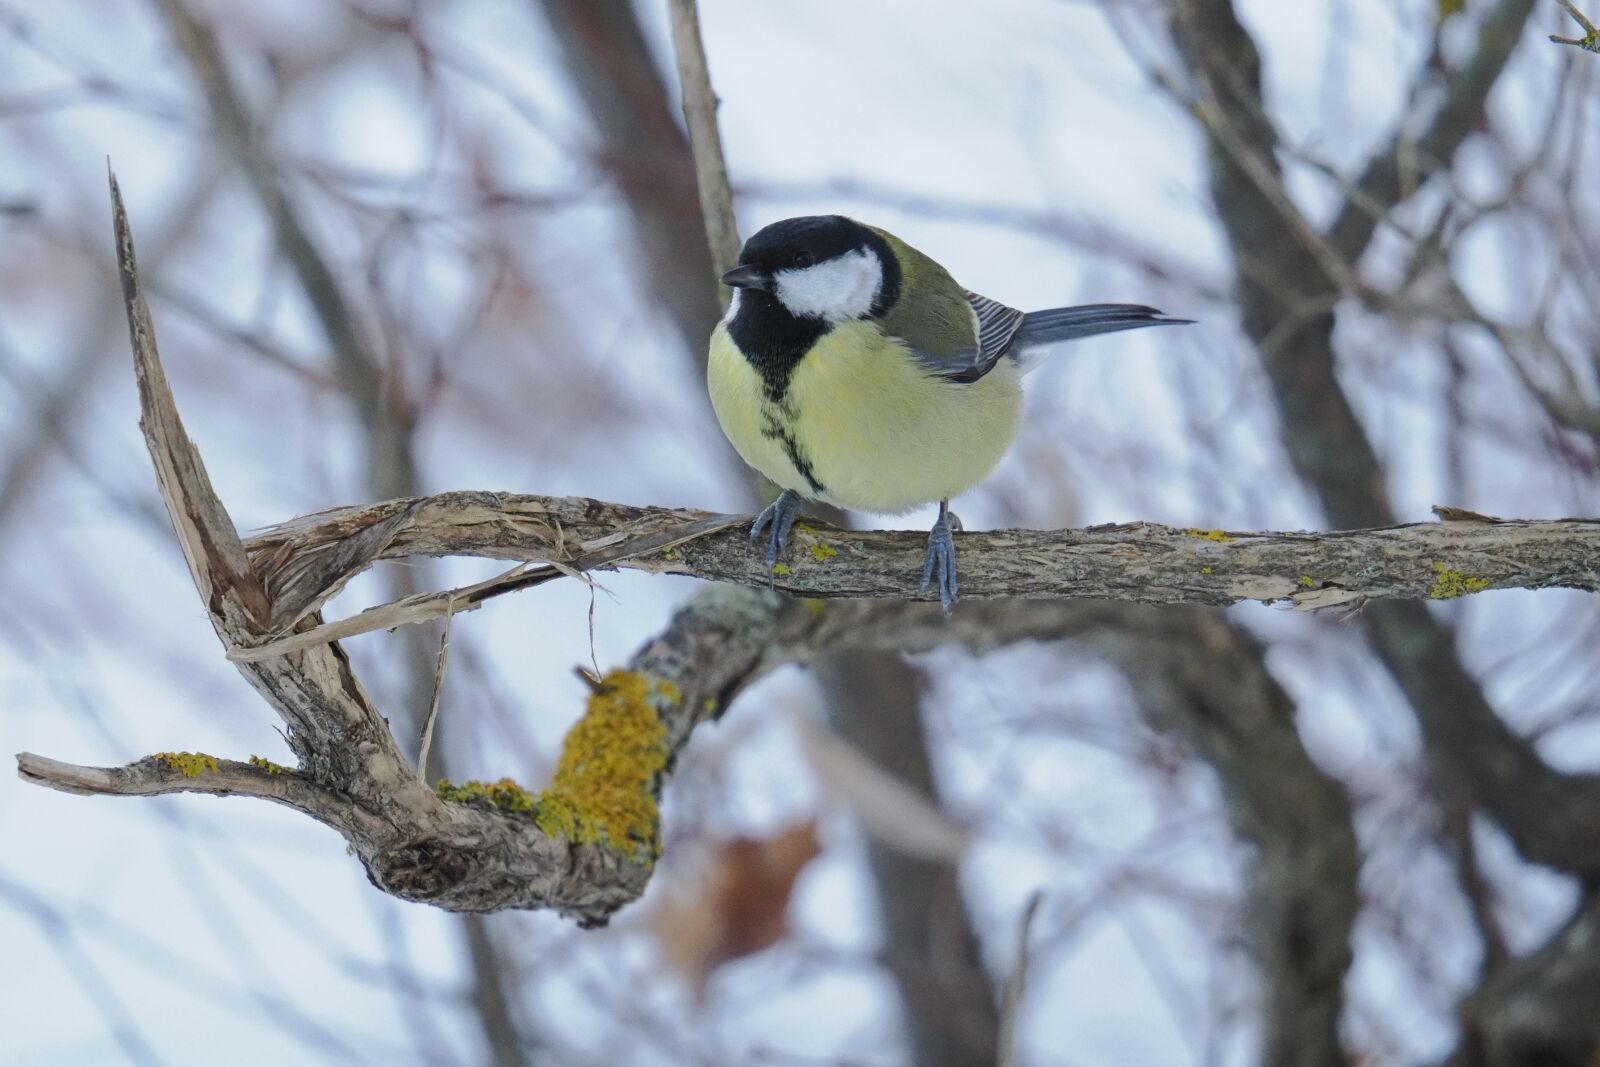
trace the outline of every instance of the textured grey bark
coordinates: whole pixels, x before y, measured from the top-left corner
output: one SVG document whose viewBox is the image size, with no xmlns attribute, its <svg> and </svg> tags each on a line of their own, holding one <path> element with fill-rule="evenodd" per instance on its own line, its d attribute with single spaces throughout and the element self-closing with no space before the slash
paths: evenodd
<svg viewBox="0 0 1600 1067">
<path fill-rule="evenodd" d="M 529 821 L 492 808 L 443 802 L 417 777 L 338 646 L 325 645 L 239 668 L 284 721 L 290 746 L 301 763 L 295 772 L 227 760 L 198 765 L 151 757 L 121 769 L 78 768 L 26 754 L 18 758 L 23 779 L 72 791 L 141 795 L 187 791 L 258 796 L 292 806 L 343 833 L 376 885 L 397 896 L 469 912 L 510 906 L 553 907 L 587 922 L 599 922 L 642 887 L 650 870 L 619 850 L 530 831 Z M 119 265 L 134 352 L 145 438 L 164 502 L 205 608 L 225 647 L 259 642 L 272 615 L 270 601 L 179 417 L 161 364 L 135 261 L 131 233 L 113 180 L 112 189 Z"/>
<path fill-rule="evenodd" d="M 1278 602 L 1303 609 L 1359 605 L 1369 598 L 1447 598 L 1499 588 L 1600 588 L 1600 520 L 1498 520 L 1440 508 L 1446 521 L 1327 533 L 1180 529 L 1140 522 L 1067 530 L 1005 530 L 956 534 L 964 600 L 956 612 L 979 599 L 1085 597 L 1156 603 L 1230 604 L 1248 600 Z M 687 575 L 823 598 L 925 598 L 919 591 L 926 532 L 845 530 L 802 522 L 795 527 L 787 559 L 772 573 L 744 535 L 748 517 L 616 504 L 578 497 L 557 498 L 489 492 L 454 492 L 313 513 L 262 531 L 247 541 L 248 552 L 272 595 L 274 628 L 283 630 L 375 560 L 420 555 L 460 555 L 559 564 L 456 591 L 449 597 L 460 611 L 497 594 L 557 579 L 573 569 L 627 569 Z M 365 629 L 386 628 L 406 619 L 401 611 L 371 619 Z"/>
</svg>

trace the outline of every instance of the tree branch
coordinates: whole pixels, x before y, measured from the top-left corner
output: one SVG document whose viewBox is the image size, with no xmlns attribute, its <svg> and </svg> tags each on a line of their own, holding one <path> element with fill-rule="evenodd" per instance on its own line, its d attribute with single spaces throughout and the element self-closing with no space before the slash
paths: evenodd
<svg viewBox="0 0 1600 1067">
<path fill-rule="evenodd" d="M 884 937 L 879 957 L 899 991 L 915 1067 L 983 1067 L 996 1063 L 1000 1021 L 994 994 L 960 888 L 959 866 L 951 857 L 916 856 L 867 834 L 866 851 Z M 939 798 L 921 712 L 923 681 L 921 671 L 898 653 L 846 645 L 812 661 L 811 670 L 826 701 L 828 720 L 837 734 L 891 777 L 938 808 Z"/>
<path fill-rule="evenodd" d="M 1593 1008 L 1600 999 L 1600 954 L 1594 950 L 1600 935 L 1600 895 L 1590 885 L 1565 923 L 1540 948 L 1496 971 L 1461 1004 L 1462 1032 L 1460 1043 L 1447 1067 L 1476 1067 L 1538 1064 L 1542 1067 L 1591 1067 L 1596 1061 L 1596 1050 L 1600 1045 L 1600 1016 Z"/>
<path fill-rule="evenodd" d="M 1569 0 L 1557 0 L 1585 32 L 1582 38 L 1571 38 L 1553 34 L 1549 35 L 1549 40 L 1555 43 L 1574 46 L 1600 55 L 1600 29 Z"/>
<path fill-rule="evenodd" d="M 1600 590 L 1600 519 L 1500 520 L 1442 507 L 1444 521 L 1340 532 L 1253 532 L 1183 529 L 1142 522 L 1053 531 L 1013 530 L 959 533 L 964 599 L 1086 597 L 1142 602 L 1226 605 L 1243 601 L 1282 601 L 1299 610 L 1353 605 L 1371 598 L 1446 599 L 1490 589 L 1563 587 Z M 807 597 L 925 599 L 918 589 L 926 535 L 912 531 L 858 531 L 805 523 L 796 527 L 789 559 L 770 574 L 743 534 L 744 518 L 683 509 L 631 506 L 588 499 L 463 491 L 328 511 L 291 520 L 251 537 L 247 549 L 278 610 L 273 615 L 280 632 L 300 617 L 281 605 L 313 610 L 375 560 L 421 555 L 548 561 L 548 565 L 431 596 L 433 614 L 471 609 L 494 595 L 583 570 L 623 568 L 782 590 Z M 233 651 L 234 658 L 247 659 L 414 620 L 402 604 L 377 609 L 365 623 L 349 620 L 294 635 L 289 642 Z"/>
<path fill-rule="evenodd" d="M 1414 123 L 1402 122 L 1388 145 L 1371 159 L 1329 230 L 1329 240 L 1335 251 L 1353 265 L 1370 244 L 1374 231 L 1389 211 L 1404 201 L 1433 174 L 1448 170 L 1455 152 L 1480 123 L 1489 96 L 1521 38 L 1522 32 L 1537 0 L 1502 0 L 1483 20 L 1476 49 L 1466 66 L 1449 78 L 1443 98 L 1420 136 L 1413 138 Z M 1404 162 L 1425 167 L 1423 174 L 1408 174 Z M 1431 79 L 1437 74 L 1429 68 L 1422 76 Z"/>
<path fill-rule="evenodd" d="M 18 774 L 23 781 L 78 795 L 153 796 L 181 793 L 242 796 L 270 800 L 290 807 L 342 832 L 369 835 L 381 832 L 381 826 L 347 796 L 327 788 L 303 775 L 263 761 L 241 762 L 217 759 L 200 754 L 182 753 L 150 756 L 120 768 L 88 767 L 27 753 L 18 755 Z"/>
<path fill-rule="evenodd" d="M 700 30 L 696 0 L 670 0 L 671 29 L 685 115 L 695 167 L 698 191 L 714 276 L 710 280 L 725 308 L 729 292 L 719 285 L 720 276 L 737 263 L 740 246 L 732 204 L 732 198 L 716 115 L 718 101 L 710 83 L 708 65 Z"/>
<path fill-rule="evenodd" d="M 654 805 L 683 743 L 697 724 L 719 714 L 738 691 L 775 665 L 840 647 L 909 651 L 957 640 L 979 649 L 1010 641 L 1065 636 L 1117 616 L 1076 601 L 982 603 L 978 596 L 1101 597 L 1170 602 L 1283 597 L 1305 607 L 1377 595 L 1443 596 L 1513 585 L 1594 588 L 1600 583 L 1600 523 L 1587 521 L 1506 522 L 1449 511 L 1447 522 L 1335 534 L 1234 534 L 1133 524 L 1084 530 L 963 534 L 974 597 L 948 622 L 933 605 L 858 602 L 822 609 L 769 591 L 760 564 L 731 517 L 558 498 L 455 493 L 320 513 L 241 541 L 184 429 L 161 365 L 123 203 L 111 179 L 115 234 L 145 431 L 161 494 L 213 626 L 229 650 L 250 650 L 320 623 L 315 606 L 376 558 L 449 553 L 549 561 L 552 574 L 619 565 L 724 579 L 754 588 L 711 587 L 680 612 L 667 632 L 636 654 L 626 671 L 610 675 L 590 701 L 591 718 L 622 717 L 637 728 L 638 759 L 586 760 L 582 745 L 604 728 L 575 727 L 562 761 L 573 773 L 537 796 L 510 783 L 454 790 L 448 802 L 413 771 L 337 644 L 322 643 L 241 663 L 240 670 L 287 724 L 289 744 L 301 762 L 295 770 L 195 756 L 153 756 L 120 769 L 77 767 L 30 754 L 17 757 L 22 779 L 75 792 L 133 795 L 180 791 L 259 796 L 295 807 L 340 831 L 379 888 L 399 897 L 461 911 L 550 907 L 594 926 L 644 890 L 658 845 Z M 784 588 L 821 595 L 906 597 L 915 585 L 922 535 L 801 528 Z M 623 787 L 638 791 L 619 816 L 589 805 L 583 790 L 598 785 L 611 798 Z M 587 783 L 584 766 L 626 764 L 627 782 Z"/>
<path fill-rule="evenodd" d="M 301 763 L 294 771 L 242 764 L 200 754 L 152 757 L 119 769 L 81 768 L 25 753 L 17 757 L 22 779 L 71 791 L 123 795 L 178 791 L 247 794 L 289 803 L 339 830 L 378 887 L 398 897 L 466 912 L 513 907 L 555 909 L 588 925 L 599 924 L 642 891 L 653 867 L 655 799 L 666 776 L 649 769 L 669 764 L 704 710 L 701 702 L 688 703 L 670 676 L 683 665 L 662 656 L 641 655 L 637 671 L 610 679 L 591 700 L 590 714 L 627 717 L 641 728 L 640 757 L 627 766 L 628 782 L 593 782 L 579 770 L 566 787 L 535 796 L 515 786 L 458 790 L 459 802 L 446 802 L 413 771 L 337 645 L 321 644 L 239 668 L 288 725 L 288 741 Z M 273 604 L 182 425 L 160 362 L 122 201 L 114 177 L 110 182 L 115 235 L 147 444 L 164 501 L 211 622 L 227 648 L 253 647 L 267 637 Z M 624 784 L 638 793 L 621 806 L 626 819 L 587 805 L 585 783 L 614 799 Z M 318 617 L 303 612 L 295 625 L 315 626 Z M 659 722 L 662 739 L 652 741 L 650 724 Z"/>
<path fill-rule="evenodd" d="M 1316 493 L 1332 523 L 1352 527 L 1378 526 L 1393 521 L 1378 457 L 1335 373 L 1334 306 L 1338 295 L 1295 245 L 1295 229 L 1279 224 L 1275 199 L 1264 196 L 1258 184 L 1261 166 L 1280 184 L 1275 134 L 1263 111 L 1259 54 L 1229 0 L 1184 0 L 1173 7 L 1173 38 L 1196 79 L 1206 84 L 1246 143 L 1212 138 L 1212 195 L 1238 265 L 1239 297 L 1245 330 L 1258 350 L 1280 414 L 1284 443 L 1294 468 Z M 1562 774 L 1549 766 L 1532 745 L 1505 725 L 1456 656 L 1452 630 L 1416 603 L 1378 602 L 1364 616 L 1374 647 L 1416 712 L 1439 787 L 1498 820 L 1527 859 L 1572 871 L 1596 872 L 1600 777 Z M 1501 0 L 1480 34 L 1480 53 L 1461 76 L 1471 84 L 1458 86 L 1422 143 L 1451 152 L 1471 130 L 1457 121 L 1462 113 L 1481 107 L 1506 59 L 1504 51 L 1527 15 L 1526 0 Z M 1345 251 L 1354 258 L 1373 231 L 1348 207 L 1341 217 L 1351 220 Z"/>
<path fill-rule="evenodd" d="M 900 989 L 912 1058 L 917 1067 L 964 1067 L 995 1062 L 999 1022 L 977 938 L 964 906 L 954 861 L 913 860 L 869 839 L 866 853 L 884 926 L 883 959 Z M 922 728 L 920 671 L 893 652 L 847 650 L 817 663 L 815 672 L 835 728 L 855 739 L 884 771 L 931 798 L 934 790 L 926 739 Z M 701 35 L 696 0 L 670 0 L 671 29 L 706 238 L 713 265 L 712 284 L 724 309 L 732 292 L 719 284 L 721 275 L 737 263 L 741 247 L 716 114 L 717 104 Z M 748 477 L 770 497 L 773 488 L 751 470 Z M 829 508 L 818 516 L 842 524 L 843 515 Z"/>
</svg>

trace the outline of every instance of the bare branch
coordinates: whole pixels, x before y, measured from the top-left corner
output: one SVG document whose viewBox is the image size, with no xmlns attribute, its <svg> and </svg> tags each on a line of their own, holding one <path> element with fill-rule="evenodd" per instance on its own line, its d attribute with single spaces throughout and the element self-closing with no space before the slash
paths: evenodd
<svg viewBox="0 0 1600 1067">
<path fill-rule="evenodd" d="M 156 468 L 157 483 L 199 593 L 211 609 L 214 623 L 226 643 L 235 636 L 248 638 L 254 629 L 263 624 L 268 614 L 264 591 L 251 569 L 239 537 L 214 490 L 199 455 L 185 433 L 159 359 L 150 312 L 139 286 L 135 253 L 115 175 L 108 175 L 113 206 L 119 271 L 134 358 L 142 412 L 140 425 Z"/>
<path fill-rule="evenodd" d="M 428 757 L 430 753 L 443 690 L 450 644 L 450 629 L 451 615 L 446 611 L 434 676 L 432 692 L 419 743 L 417 762 L 417 774 L 426 782 Z"/>
<path fill-rule="evenodd" d="M 1442 599 L 1499 588 L 1600 588 L 1600 520 L 1498 520 L 1442 508 L 1449 521 L 1340 532 L 1248 532 L 1175 528 L 1141 522 L 1056 531 L 1013 530 L 958 533 L 964 594 L 968 599 L 1090 597 L 1153 603 L 1230 604 L 1247 600 L 1283 601 L 1300 610 L 1352 605 L 1369 598 Z M 274 600 L 316 605 L 375 560 L 420 555 L 464 555 L 551 563 L 428 598 L 464 611 L 512 587 L 524 588 L 576 570 L 624 568 L 778 589 L 807 597 L 924 599 L 918 588 L 926 535 L 911 531 L 854 531 L 814 523 L 796 526 L 790 558 L 770 574 L 743 534 L 744 518 L 683 509 L 639 507 L 587 499 L 467 491 L 343 508 L 291 520 L 253 536 L 247 547 Z M 397 604 L 316 632 L 297 634 L 287 643 L 235 651 L 240 660 L 412 621 Z"/>
<path fill-rule="evenodd" d="M 1420 137 L 1412 134 L 1404 122 L 1388 144 L 1372 158 L 1356 185 L 1357 193 L 1350 196 L 1329 230 L 1329 239 L 1336 252 L 1353 264 L 1362 256 L 1384 214 L 1410 196 L 1423 179 L 1448 168 L 1454 153 L 1479 124 L 1489 97 L 1520 39 L 1537 0 L 1501 0 L 1484 18 L 1474 55 L 1447 83 L 1444 96 Z M 1407 174 L 1407 165 L 1427 167 L 1423 175 Z M 1429 68 L 1422 76 L 1429 79 L 1437 75 Z"/>
<path fill-rule="evenodd" d="M 1600 896 L 1590 887 L 1565 924 L 1540 948 L 1494 972 L 1460 1007 L 1463 1026 L 1462 1044 L 1448 1062 L 1451 1067 L 1476 1067 L 1483 1064 L 1547 1064 L 1553 1067 L 1587 1067 L 1595 1062 L 1595 1050 L 1600 1044 L 1600 1016 L 1593 1008 L 1600 996 L 1600 956 L 1593 947 L 1600 936 Z"/>
<path fill-rule="evenodd" d="M 77 795 L 152 796 L 182 793 L 243 796 L 270 800 L 292 808 L 342 832 L 369 835 L 381 832 L 379 824 L 346 796 L 317 783 L 303 775 L 262 761 L 242 762 L 217 759 L 200 754 L 183 753 L 154 755 L 117 769 L 76 765 L 24 752 L 17 757 L 19 777 L 26 782 Z"/>
<path fill-rule="evenodd" d="M 589 550 L 564 561 L 553 556 L 550 565 L 534 569 L 523 564 L 491 579 L 439 593 L 417 594 L 367 610 L 349 619 L 302 628 L 263 646 L 229 649 L 229 656 L 239 662 L 253 662 L 321 643 L 474 610 L 492 597 L 537 586 L 563 576 L 575 576 L 589 570 L 621 566 L 636 557 L 656 553 L 671 553 L 675 548 L 702 536 L 746 523 L 742 516 L 706 515 L 701 518 L 633 534 L 621 530 L 578 546 Z M 338 585 L 320 590 L 302 588 L 317 606 L 376 557 L 340 549 L 332 555 L 346 568 L 335 575 Z M 396 524 L 386 519 L 392 537 Z M 377 539 L 368 539 L 369 548 L 380 543 Z"/>
<path fill-rule="evenodd" d="M 957 640 L 979 649 L 1010 641 L 1104 631 L 1104 619 L 1136 609 L 1062 600 L 967 604 L 947 622 L 933 605 L 855 602 L 822 611 L 760 587 L 767 582 L 734 517 L 606 504 L 590 500 L 454 493 L 310 515 L 241 543 L 181 422 L 160 359 L 140 283 L 126 214 L 113 178 L 113 217 L 147 440 L 164 500 L 213 624 L 229 648 L 252 648 L 285 635 L 272 629 L 275 599 L 311 606 L 378 557 L 453 553 L 547 561 L 555 574 L 616 565 L 720 578 L 756 588 L 711 587 L 590 698 L 591 717 L 622 716 L 642 729 L 634 786 L 644 794 L 621 820 L 584 808 L 585 767 L 629 761 L 586 759 L 583 747 L 601 726 L 579 722 L 551 789 L 537 796 L 509 783 L 456 791 L 451 803 L 426 786 L 408 764 L 336 644 L 315 644 L 239 668 L 284 719 L 302 766 L 294 770 L 196 755 L 151 757 L 119 769 L 81 768 L 25 753 L 17 758 L 23 780 L 76 792 L 140 795 L 181 791 L 255 796 L 287 804 L 339 830 L 381 890 L 460 911 L 550 907 L 594 925 L 643 892 L 658 844 L 654 805 L 680 749 L 697 724 L 720 713 L 736 693 L 775 665 L 840 649 L 908 651 Z M 1134 524 L 1086 530 L 963 535 L 974 593 L 1170 601 L 1281 597 L 1305 607 L 1375 595 L 1446 596 L 1506 585 L 1597 587 L 1600 521 L 1516 522 L 1452 511 L 1442 523 L 1330 534 L 1225 533 Z M 782 578 L 785 588 L 824 595 L 903 597 L 915 584 L 922 535 L 799 528 L 797 561 Z M 288 629 L 314 629 L 315 614 L 298 614 Z"/>
<path fill-rule="evenodd" d="M 670 9 L 672 34 L 683 101 L 683 108 L 695 165 L 697 184 L 713 270 L 713 283 L 737 263 L 740 245 L 733 212 L 732 197 L 716 117 L 718 102 L 710 83 L 708 64 L 701 37 L 696 0 L 671 0 Z M 717 292 L 724 307 L 728 304 L 728 292 L 718 286 Z"/>
<path fill-rule="evenodd" d="M 1173 6 L 1173 37 L 1196 79 L 1208 85 L 1234 127 L 1245 132 L 1243 150 L 1232 141 L 1212 138 L 1211 192 L 1237 264 L 1243 327 L 1258 350 L 1276 402 L 1288 457 L 1335 524 L 1354 528 L 1393 522 L 1382 465 L 1335 371 L 1334 288 L 1296 248 L 1296 231 L 1281 224 L 1276 201 L 1263 195 L 1257 183 L 1263 166 L 1281 184 L 1276 133 L 1264 114 L 1259 53 L 1230 0 L 1183 0 Z M 1594 778 L 1560 774 L 1502 721 L 1456 655 L 1453 632 L 1417 603 L 1379 602 L 1363 613 L 1374 647 L 1417 713 L 1436 780 L 1456 801 L 1479 808 L 1502 824 L 1526 858 L 1570 870 L 1587 869 L 1595 860 L 1589 841 L 1597 832 Z M 1531 0 L 1501 0 L 1485 21 L 1478 52 L 1447 90 L 1447 101 L 1418 145 L 1443 165 L 1469 134 L 1531 11 Z M 1370 239 L 1377 221 L 1352 200 L 1330 232 L 1335 245 L 1354 261 Z M 1377 158 L 1361 182 L 1364 203 L 1398 203 L 1405 193 L 1392 157 Z"/>
<path fill-rule="evenodd" d="M 643 890 L 653 866 L 655 825 L 615 820 L 584 808 L 581 769 L 565 792 L 537 796 L 518 789 L 467 791 L 462 803 L 443 800 L 413 771 L 337 645 L 321 644 L 239 669 L 289 726 L 289 743 L 301 761 L 297 770 L 236 763 L 201 754 L 151 757 L 120 769 L 81 768 L 29 754 L 18 756 L 19 775 L 26 781 L 74 791 L 135 795 L 178 791 L 249 794 L 288 803 L 340 830 L 377 887 L 398 897 L 467 912 L 513 907 L 554 909 L 596 925 Z M 211 621 L 228 648 L 258 644 L 273 613 L 268 596 L 183 427 L 164 374 L 140 282 L 125 208 L 112 178 L 113 220 L 147 441 L 163 497 Z M 643 794 L 629 811 L 653 818 L 664 774 L 649 774 L 648 767 L 670 764 L 704 707 L 684 702 L 669 676 L 634 673 L 604 686 L 591 701 L 591 712 L 632 715 L 644 722 L 659 722 L 663 740 L 646 744 L 631 784 Z M 647 662 L 674 670 L 673 660 L 659 658 Z M 309 614 L 297 624 L 311 627 L 319 620 Z"/>
<path fill-rule="evenodd" d="M 1571 38 L 1552 34 L 1548 36 L 1552 42 L 1579 47 L 1587 51 L 1600 54 L 1600 30 L 1569 0 L 1557 0 L 1585 32 L 1582 38 Z"/>
</svg>

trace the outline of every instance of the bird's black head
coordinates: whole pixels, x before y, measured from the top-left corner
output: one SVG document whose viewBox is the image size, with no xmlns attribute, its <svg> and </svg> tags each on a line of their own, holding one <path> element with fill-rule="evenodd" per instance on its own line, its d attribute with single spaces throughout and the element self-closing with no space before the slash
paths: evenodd
<svg viewBox="0 0 1600 1067">
<path fill-rule="evenodd" d="M 739 265 L 722 276 L 723 283 L 743 290 L 736 301 L 784 311 L 797 318 L 817 319 L 832 324 L 884 314 L 899 295 L 900 265 L 888 243 L 880 234 L 842 215 L 796 217 L 769 225 L 750 237 L 741 251 Z"/>
</svg>

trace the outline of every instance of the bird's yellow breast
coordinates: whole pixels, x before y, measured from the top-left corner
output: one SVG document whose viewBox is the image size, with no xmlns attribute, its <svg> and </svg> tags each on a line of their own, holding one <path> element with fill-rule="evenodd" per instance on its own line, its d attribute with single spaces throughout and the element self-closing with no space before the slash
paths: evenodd
<svg viewBox="0 0 1600 1067">
<path fill-rule="evenodd" d="M 959 495 L 989 475 L 1016 435 L 1021 413 L 1020 377 L 1014 365 L 1004 359 L 986 376 L 970 384 L 951 383 L 926 373 L 903 344 L 882 334 L 874 322 L 860 321 L 834 327 L 795 366 L 781 395 L 775 400 L 768 396 L 763 380 L 719 323 L 712 337 L 707 371 L 712 403 L 725 434 L 745 461 L 783 488 L 852 510 L 895 513 Z"/>
</svg>

